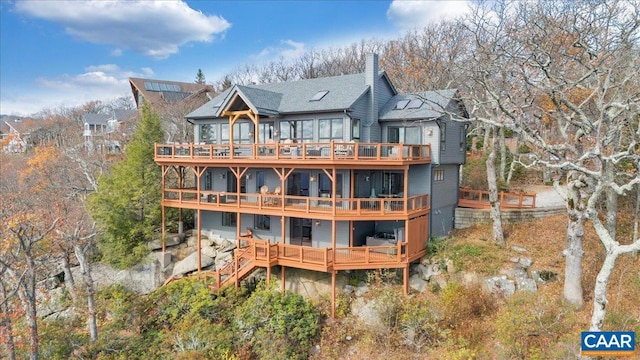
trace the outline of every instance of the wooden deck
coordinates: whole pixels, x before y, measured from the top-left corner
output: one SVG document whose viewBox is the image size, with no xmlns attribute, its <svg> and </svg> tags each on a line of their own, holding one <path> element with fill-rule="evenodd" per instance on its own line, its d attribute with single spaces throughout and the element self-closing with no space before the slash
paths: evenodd
<svg viewBox="0 0 640 360">
<path fill-rule="evenodd" d="M 326 248 L 320 248 L 283 244 L 272 244 L 267 241 L 248 238 L 243 238 L 238 242 L 244 246 L 235 250 L 234 260 L 217 271 L 207 271 L 208 275 L 216 279 L 217 288 L 237 283 L 249 275 L 258 267 L 269 267 L 277 265 L 308 270 L 327 272 L 335 270 L 375 269 L 388 268 L 405 268 L 409 262 L 425 255 L 425 250 L 410 256 L 406 253 L 406 243 L 402 242 L 392 246 L 373 246 Z"/>
<path fill-rule="evenodd" d="M 199 191 L 195 189 L 169 189 L 165 188 L 163 192 L 162 205 L 167 206 L 193 209 L 227 211 L 237 211 L 249 213 L 254 213 L 258 210 L 263 214 L 294 216 L 309 215 L 316 215 L 322 218 L 352 218 L 356 216 L 380 216 L 393 214 L 402 215 L 411 215 L 428 211 L 430 206 L 429 195 L 425 194 L 400 198 L 332 198 L 252 193 L 235 193 L 208 191 Z"/>
<path fill-rule="evenodd" d="M 507 210 L 511 209 L 536 208 L 536 194 L 526 193 L 518 193 L 500 192 L 499 195 L 500 208 Z M 489 192 L 482 190 L 475 190 L 467 188 L 460 188 L 459 195 L 458 206 L 461 207 L 481 209 L 488 209 L 492 206 L 489 201 Z"/>
<path fill-rule="evenodd" d="M 379 143 L 344 143 L 330 142 L 328 143 L 300 143 L 290 144 L 280 143 L 258 144 L 195 144 L 191 143 L 175 144 L 155 144 L 155 161 L 160 164 L 174 164 L 178 163 L 189 164 L 240 163 L 272 163 L 276 161 L 280 163 L 303 163 L 321 164 L 341 162 L 368 162 L 369 166 L 373 163 L 387 162 L 393 164 L 410 162 L 415 163 L 430 163 L 430 145 L 383 144 Z"/>
</svg>

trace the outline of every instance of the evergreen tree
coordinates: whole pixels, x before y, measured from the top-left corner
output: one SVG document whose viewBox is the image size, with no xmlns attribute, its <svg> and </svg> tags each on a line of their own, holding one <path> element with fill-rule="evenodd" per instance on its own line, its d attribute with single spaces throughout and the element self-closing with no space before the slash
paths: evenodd
<svg viewBox="0 0 640 360">
<path fill-rule="evenodd" d="M 205 76 L 201 69 L 198 69 L 196 76 L 195 84 L 205 84 Z"/>
<path fill-rule="evenodd" d="M 127 145 L 124 152 L 125 158 L 114 166 L 109 173 L 99 179 L 97 191 L 90 198 L 90 212 L 105 233 L 97 240 L 104 260 L 117 267 L 123 268 L 133 265 L 143 258 L 148 252 L 145 242 L 152 236 L 153 232 L 160 224 L 161 208 L 161 171 L 154 161 L 154 143 L 162 141 L 163 135 L 159 117 L 145 104 L 142 108 L 142 116 L 132 139 Z"/>
</svg>

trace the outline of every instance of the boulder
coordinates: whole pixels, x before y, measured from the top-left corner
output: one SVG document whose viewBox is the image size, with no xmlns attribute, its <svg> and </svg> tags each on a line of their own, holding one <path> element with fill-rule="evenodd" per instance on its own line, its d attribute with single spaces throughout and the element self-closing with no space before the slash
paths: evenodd
<svg viewBox="0 0 640 360">
<path fill-rule="evenodd" d="M 422 278 L 422 276 L 418 274 L 413 274 L 409 279 L 409 287 L 421 293 L 425 291 L 427 287 L 428 282 Z"/>
<path fill-rule="evenodd" d="M 512 296 L 515 292 L 515 281 L 508 279 L 505 275 L 499 276 L 489 277 L 485 279 L 485 283 L 488 289 L 493 296 L 497 298 L 506 298 Z"/>
<path fill-rule="evenodd" d="M 216 249 L 210 246 L 203 246 L 201 250 L 202 254 L 204 254 L 212 258 L 216 258 L 217 254 L 217 253 Z"/>
<path fill-rule="evenodd" d="M 167 236 L 166 240 L 165 241 L 165 245 L 167 248 L 172 247 L 174 247 L 182 243 L 184 238 L 183 236 L 174 235 L 172 236 Z M 158 239 L 147 242 L 147 247 L 152 251 L 157 250 L 161 250 L 162 248 L 162 241 L 161 239 Z"/>
<path fill-rule="evenodd" d="M 196 271 L 198 268 L 198 253 L 194 252 L 182 260 L 176 263 L 174 266 L 172 274 L 174 276 L 183 275 L 190 272 Z M 214 259 L 206 255 L 201 253 L 201 267 L 206 267 L 211 265 L 214 263 Z"/>
<path fill-rule="evenodd" d="M 523 279 L 517 279 L 517 283 L 516 281 L 518 291 L 523 291 L 536 292 L 537 290 L 537 285 L 535 280 L 529 278 L 525 278 Z"/>
<path fill-rule="evenodd" d="M 215 259 L 215 270 L 219 270 L 227 264 L 233 261 L 233 253 L 231 252 L 220 252 L 218 251 L 216 256 Z"/>
</svg>

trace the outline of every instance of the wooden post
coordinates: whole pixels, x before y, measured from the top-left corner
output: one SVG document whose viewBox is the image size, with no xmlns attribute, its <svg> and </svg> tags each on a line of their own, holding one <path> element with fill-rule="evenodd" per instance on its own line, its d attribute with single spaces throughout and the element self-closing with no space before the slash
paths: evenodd
<svg viewBox="0 0 640 360">
<path fill-rule="evenodd" d="M 403 292 L 405 296 L 408 295 L 409 279 L 409 265 L 408 262 L 403 271 Z"/>
<path fill-rule="evenodd" d="M 332 275 L 331 280 L 332 284 L 331 289 L 331 318 L 335 319 L 336 307 L 336 273 L 338 273 L 334 270 L 331 271 Z"/>
<path fill-rule="evenodd" d="M 198 272 L 200 272 L 202 267 L 201 264 L 201 228 L 202 224 L 201 217 L 201 211 L 199 208 L 197 211 L 197 223 L 198 221 L 197 230 L 197 268 Z"/>
<path fill-rule="evenodd" d="M 162 225 L 161 230 L 162 228 L 162 235 L 161 233 L 162 239 L 161 238 L 162 243 L 162 249 L 163 255 L 166 251 L 166 228 L 165 213 L 165 209 L 164 205 L 161 205 L 161 211 Z"/>
<path fill-rule="evenodd" d="M 270 282 L 271 274 L 271 266 L 267 266 L 266 270 L 267 272 L 267 276 L 266 281 L 267 279 L 267 284 L 271 283 Z"/>
<path fill-rule="evenodd" d="M 285 288 L 285 271 L 286 267 L 285 266 L 281 266 L 281 290 L 284 294 Z"/>
</svg>

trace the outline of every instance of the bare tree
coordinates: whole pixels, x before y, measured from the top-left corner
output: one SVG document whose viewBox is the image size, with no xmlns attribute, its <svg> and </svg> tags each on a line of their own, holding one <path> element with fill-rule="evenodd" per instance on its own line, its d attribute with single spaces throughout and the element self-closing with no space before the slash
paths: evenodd
<svg viewBox="0 0 640 360">
<path fill-rule="evenodd" d="M 618 256 L 640 250 L 640 241 L 636 238 L 620 239 L 600 218 L 600 204 L 606 203 L 606 193 L 610 191 L 623 197 L 639 182 L 640 155 L 636 150 L 639 142 L 638 117 L 640 98 L 637 70 L 639 66 L 640 6 L 637 2 L 607 1 L 580 2 L 494 3 L 491 17 L 476 18 L 479 28 L 495 38 L 507 39 L 494 49 L 507 61 L 503 67 L 513 79 L 510 87 L 485 80 L 484 87 L 505 118 L 503 125 L 514 129 L 539 156 L 534 163 L 564 173 L 567 188 L 564 192 L 568 217 L 564 296 L 571 303 L 583 305 L 583 297 L 581 284 L 583 248 L 582 241 L 586 219 L 592 224 L 606 252 L 594 289 L 594 307 L 591 323 L 591 330 L 601 329 L 606 311 L 606 291 L 609 278 Z M 495 70 L 488 62 L 476 62 L 475 66 L 482 72 Z M 509 11 L 494 11 L 501 8 Z M 556 184 L 562 179 L 557 176 Z"/>
</svg>

